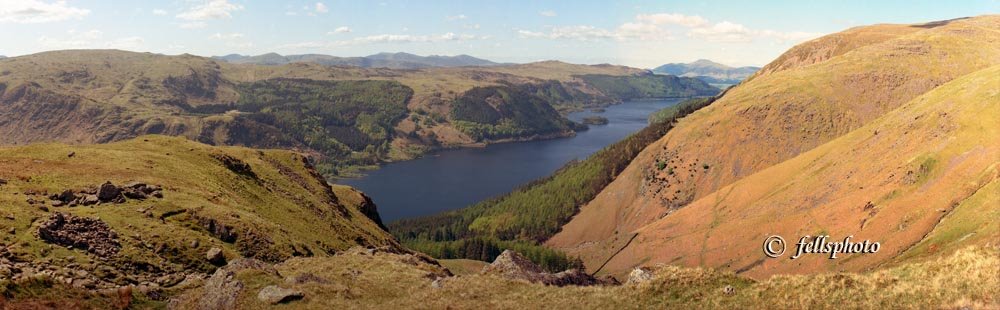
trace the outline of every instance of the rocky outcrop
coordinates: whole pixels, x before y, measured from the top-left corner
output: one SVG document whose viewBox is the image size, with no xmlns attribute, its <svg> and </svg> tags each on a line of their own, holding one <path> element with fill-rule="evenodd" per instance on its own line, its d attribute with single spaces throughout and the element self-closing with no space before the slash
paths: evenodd
<svg viewBox="0 0 1000 310">
<path fill-rule="evenodd" d="M 626 284 L 638 284 L 646 282 L 653 279 L 653 273 L 651 269 L 646 267 L 638 267 L 631 271 L 628 278 Z"/>
<path fill-rule="evenodd" d="M 243 282 L 236 278 L 238 272 L 246 270 L 258 270 L 278 277 L 278 273 L 271 265 L 255 259 L 234 259 L 227 265 L 217 270 L 204 284 L 201 295 L 197 301 L 197 308 L 204 310 L 213 310 L 236 309 L 238 299 L 240 295 L 244 290 L 245 286 Z"/>
<path fill-rule="evenodd" d="M 114 185 L 112 182 L 108 181 L 99 186 L 78 190 L 67 189 L 58 194 L 54 194 L 47 196 L 51 201 L 51 205 L 55 207 L 66 206 L 74 207 L 80 205 L 88 206 L 103 203 L 123 203 L 127 201 L 126 198 L 137 200 L 144 200 L 151 196 L 158 198 L 163 198 L 162 187 L 158 185 L 150 185 L 140 182 L 132 182 L 121 187 Z"/>
<path fill-rule="evenodd" d="M 117 239 L 117 234 L 109 228 L 107 224 L 98 218 L 88 218 L 60 213 L 55 213 L 45 222 L 41 224 L 38 230 L 38 237 L 47 242 L 73 248 L 82 249 L 99 257 L 108 258 L 118 253 L 121 247 Z"/>
<path fill-rule="evenodd" d="M 362 203 L 357 208 L 368 218 L 375 222 L 378 226 L 384 230 L 388 231 L 388 230 L 383 223 L 377 210 L 377 207 L 371 198 L 363 193 L 359 191 L 358 193 L 363 199 Z"/>
<path fill-rule="evenodd" d="M 257 296 L 258 300 L 272 305 L 286 302 L 300 299 L 304 297 L 304 294 L 300 291 L 280 287 L 275 285 L 271 285 L 260 290 Z"/>
<path fill-rule="evenodd" d="M 235 173 L 244 176 L 254 179 L 258 178 L 256 174 L 252 169 L 250 165 L 240 159 L 227 154 L 216 154 L 212 156 L 220 161 L 226 168 Z"/>
<path fill-rule="evenodd" d="M 540 267 L 521 255 L 511 250 L 505 250 L 502 254 L 497 257 L 494 262 L 484 268 L 481 274 L 491 274 L 510 279 L 527 281 L 534 283 L 541 283 L 546 285 L 565 286 L 569 285 L 586 286 L 593 285 L 614 284 L 609 280 L 600 280 L 578 269 L 573 269 L 555 273 L 544 272 Z"/>
</svg>

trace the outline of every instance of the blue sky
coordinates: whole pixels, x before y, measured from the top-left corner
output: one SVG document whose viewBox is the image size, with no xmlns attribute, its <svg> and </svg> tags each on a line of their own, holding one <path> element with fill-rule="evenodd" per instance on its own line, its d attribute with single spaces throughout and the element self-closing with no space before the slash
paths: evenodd
<svg viewBox="0 0 1000 310">
<path fill-rule="evenodd" d="M 0 28 L 3 35 L 0 55 L 15 56 L 56 49 L 111 48 L 169 54 L 189 53 L 203 56 L 276 52 L 283 54 L 319 53 L 340 56 L 361 56 L 382 52 L 448 55 L 467 54 L 496 61 L 523 62 L 553 59 L 576 63 L 611 63 L 647 68 L 670 62 L 689 62 L 703 57 L 731 65 L 763 65 L 797 43 L 855 26 L 879 23 L 915 23 L 1000 12 L 998 0 L 968 1 L 792 1 L 510 1 L 263 1 L 223 0 L 104 1 L 0 0 Z"/>
</svg>

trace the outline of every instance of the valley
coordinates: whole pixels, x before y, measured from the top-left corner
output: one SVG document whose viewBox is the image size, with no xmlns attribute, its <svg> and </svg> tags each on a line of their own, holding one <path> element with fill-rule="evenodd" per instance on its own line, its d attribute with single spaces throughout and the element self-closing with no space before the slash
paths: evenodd
<svg viewBox="0 0 1000 310">
<path fill-rule="evenodd" d="M 543 8 L 517 29 L 503 23 L 505 34 L 478 35 L 497 26 L 471 13 L 437 16 L 398 3 L 371 6 L 374 13 L 402 8 L 428 26 L 444 24 L 463 33 L 428 34 L 428 28 L 390 25 L 401 34 L 376 34 L 353 24 L 322 2 L 278 8 L 220 0 L 191 5 L 185 13 L 156 8 L 151 17 L 183 20 L 181 38 L 217 28 L 246 11 L 283 13 L 285 35 L 310 41 L 250 42 L 271 35 L 204 32 L 211 44 L 190 49 L 224 56 L 171 55 L 115 49 L 132 40 L 103 41 L 96 49 L 52 49 L 0 58 L 0 309 L 519 309 L 782 308 L 799 309 L 995 309 L 1000 302 L 1000 15 L 983 15 L 928 22 L 845 27 L 839 20 L 815 23 L 844 30 L 827 34 L 776 30 L 680 13 L 630 14 L 619 26 L 559 26 L 569 13 Z M 80 23 L 91 13 L 64 2 L 12 3 L 28 21 L 0 8 L 0 24 L 49 23 L 36 15 L 54 8 Z M 813 240 L 877 242 L 879 250 L 797 255 Z M 476 50 L 507 55 L 493 61 L 457 53 L 447 56 L 380 52 L 401 45 L 419 47 L 411 51 Z M 757 52 L 773 60 L 760 67 L 731 67 L 703 58 L 753 65 Z M 76 40 L 102 41 L 103 31 L 67 32 Z M 531 54 L 573 55 L 592 64 L 573 64 Z M 627 59 L 650 69 L 600 63 L 604 59 Z M 58 40 L 43 36 L 36 43 L 60 46 Z M 69 40 L 69 48 L 96 46 Z M 322 20 L 324 28 L 302 26 Z"/>
</svg>

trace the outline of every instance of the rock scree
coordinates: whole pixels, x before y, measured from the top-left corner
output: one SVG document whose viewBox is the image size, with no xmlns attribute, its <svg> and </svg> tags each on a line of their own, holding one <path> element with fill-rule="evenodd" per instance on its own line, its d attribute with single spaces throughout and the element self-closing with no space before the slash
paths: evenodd
<svg viewBox="0 0 1000 310">
<path fill-rule="evenodd" d="M 117 234 L 109 228 L 107 224 L 98 218 L 87 218 L 56 212 L 48 220 L 40 225 L 38 229 L 38 237 L 47 242 L 60 245 L 84 250 L 100 257 L 107 258 L 120 252 L 121 246 L 117 239 Z"/>
</svg>

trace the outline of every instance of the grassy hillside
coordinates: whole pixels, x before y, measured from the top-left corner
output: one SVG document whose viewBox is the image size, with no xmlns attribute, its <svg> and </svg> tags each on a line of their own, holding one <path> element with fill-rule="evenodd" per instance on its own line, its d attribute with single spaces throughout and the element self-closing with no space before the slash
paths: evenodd
<svg viewBox="0 0 1000 310">
<path fill-rule="evenodd" d="M 719 89 L 695 78 L 666 75 L 650 75 L 627 77 L 603 75 L 583 75 L 579 77 L 588 84 L 608 95 L 620 100 L 627 100 L 647 98 L 680 98 L 706 96 L 713 96 L 719 93 Z"/>
<path fill-rule="evenodd" d="M 327 256 L 356 245 L 396 247 L 396 241 L 365 214 L 374 206 L 359 205 L 353 194 L 340 188 L 335 194 L 301 154 L 277 150 L 258 150 L 236 147 L 215 147 L 175 137 L 145 136 L 131 140 L 99 145 L 34 144 L 29 146 L 0 148 L 0 200 L 4 207 L 0 227 L 4 232 L 0 249 L 0 272 L 9 277 L 15 262 L 29 264 L 32 269 L 21 268 L 12 274 L 29 279 L 33 274 L 75 279 L 80 286 L 101 288 L 118 285 L 155 283 L 163 288 L 175 285 L 187 275 L 213 271 L 215 267 L 205 254 L 212 248 L 219 248 L 227 259 L 250 257 L 276 262 L 295 256 Z M 68 226 L 57 233 L 77 240 L 75 246 L 41 238 L 40 228 L 50 222 L 57 213 L 93 222 L 72 229 Z M 113 183 L 112 188 L 132 188 L 129 184 L 139 183 L 158 188 L 159 195 L 107 194 L 105 182 Z M 90 195 L 111 198 L 95 205 L 82 202 Z M 74 194 L 78 199 L 62 198 Z M 50 265 L 52 272 L 44 271 Z"/>
<path fill-rule="evenodd" d="M 711 103 L 713 98 L 688 100 L 657 113 L 663 117 L 636 133 L 599 151 L 585 160 L 568 164 L 550 176 L 525 185 L 505 195 L 479 203 L 469 207 L 432 216 L 398 221 L 389 225 L 391 231 L 407 246 L 439 258 L 464 258 L 491 261 L 506 247 L 517 249 L 542 266 L 555 271 L 560 271 L 577 262 L 557 252 L 540 249 L 537 245 L 557 232 L 578 210 L 579 206 L 590 200 L 617 176 L 628 163 L 646 146 L 661 137 L 673 127 L 675 121 Z"/>
<path fill-rule="evenodd" d="M 559 287 L 505 279 L 490 275 L 466 274 L 459 277 L 444 277 L 436 281 L 427 276 L 443 273 L 442 267 L 414 261 L 412 256 L 381 253 L 366 255 L 356 252 L 325 258 L 297 258 L 274 266 L 274 274 L 264 270 L 245 270 L 235 273 L 233 278 L 244 284 L 237 293 L 234 304 L 242 308 L 266 309 L 271 308 L 329 309 L 334 308 L 396 308 L 505 309 L 544 308 L 561 309 L 606 308 L 620 309 L 689 308 L 749 309 L 756 308 L 830 309 L 837 308 L 949 308 L 990 309 L 998 306 L 1000 254 L 996 248 L 969 248 L 936 260 L 863 273 L 831 273 L 785 276 L 759 281 L 712 269 L 657 266 L 651 269 L 652 279 L 647 282 L 617 286 Z M 43 302 L 59 305 L 75 305 L 82 308 L 109 308 L 122 305 L 121 298 L 84 292 L 56 285 L 55 289 L 35 286 L 7 285 L 4 293 L 11 305 L 23 307 Z M 280 305 L 269 305 L 257 300 L 256 293 L 270 284 L 303 292 L 305 298 Z M 175 306 L 196 307 L 204 292 L 194 288 L 178 298 Z M 139 296 L 131 301 L 132 307 L 156 307 L 164 304 Z"/>
<path fill-rule="evenodd" d="M 978 123 L 995 110 L 996 75 L 989 68 L 1000 62 L 1000 52 L 995 43 L 1000 25 L 993 15 L 934 24 L 909 26 L 918 30 L 868 45 L 844 42 L 855 49 L 813 64 L 760 75 L 734 88 L 710 106 L 682 120 L 675 129 L 642 152 L 621 175 L 583 208 L 547 245 L 581 257 L 590 268 L 610 260 L 607 271 L 617 274 L 643 262 L 670 262 L 683 265 L 723 267 L 761 277 L 778 272 L 804 273 L 824 270 L 862 270 L 892 260 L 931 231 L 939 219 L 989 181 L 996 163 L 991 150 L 966 141 L 996 140 L 989 126 Z M 779 232 L 792 237 L 823 232 L 834 236 L 879 237 L 887 244 L 878 255 L 859 256 L 833 262 L 773 260 L 762 259 L 758 244 L 765 235 Z M 667 247 L 684 250 L 665 252 L 655 250 Z M 954 146 L 957 153 L 939 153 Z"/>
<path fill-rule="evenodd" d="M 588 66 L 551 62 L 499 67 L 432 68 L 412 70 L 396 70 L 381 68 L 335 67 L 306 63 L 267 66 L 234 64 L 190 55 L 172 56 L 109 50 L 52 51 L 0 61 L 0 116 L 0 139 L 0 144 L 9 145 L 37 142 L 104 143 L 149 134 L 179 135 L 210 144 L 299 149 L 317 158 L 322 173 L 332 177 L 355 174 L 358 169 L 388 161 L 409 159 L 436 148 L 510 140 L 533 139 L 568 135 L 582 127 L 567 120 L 560 112 L 635 98 L 636 94 L 622 94 L 590 85 L 575 76 L 582 75 L 616 79 L 624 87 L 656 90 L 637 94 L 644 96 L 666 91 L 686 93 L 686 88 L 704 86 L 670 83 L 666 80 L 649 81 L 642 70 L 615 66 Z"/>
</svg>

